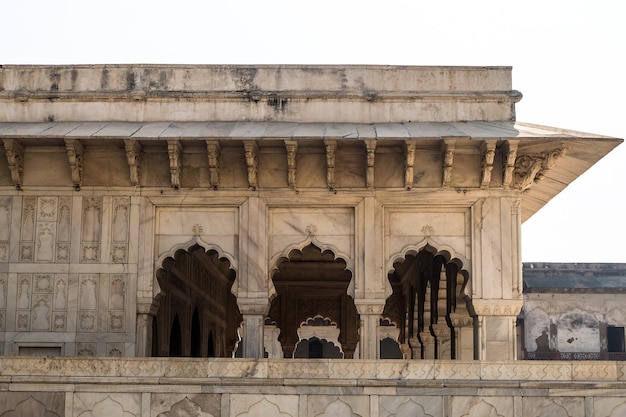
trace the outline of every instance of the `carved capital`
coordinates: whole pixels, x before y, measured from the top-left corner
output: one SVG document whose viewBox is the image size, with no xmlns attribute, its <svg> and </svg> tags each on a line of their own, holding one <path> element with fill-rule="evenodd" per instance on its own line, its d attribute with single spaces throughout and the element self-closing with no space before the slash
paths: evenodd
<svg viewBox="0 0 626 417">
<path fill-rule="evenodd" d="M 472 317 L 467 314 L 450 313 L 450 319 L 452 326 L 456 328 L 465 327 L 473 327 L 474 321 L 473 317 Z"/>
<path fill-rule="evenodd" d="M 69 166 L 71 171 L 71 176 L 72 180 L 75 190 L 79 190 L 82 185 L 83 167 L 83 155 L 84 149 L 82 143 L 77 139 L 65 138 L 65 144 L 69 162 Z"/>
<path fill-rule="evenodd" d="M 437 325 L 432 325 L 432 333 L 438 338 L 443 338 L 450 337 L 451 333 L 451 330 L 447 325 L 443 324 L 435 324 Z"/>
<path fill-rule="evenodd" d="M 333 190 L 335 185 L 335 155 L 337 147 L 337 140 L 325 139 L 324 141 L 325 145 L 327 166 L 327 176 L 326 174 L 327 181 L 327 185 L 329 190 Z"/>
<path fill-rule="evenodd" d="M 370 300 L 358 301 L 360 300 L 355 300 L 355 305 L 359 314 L 364 315 L 382 315 L 385 305 L 384 300 L 381 302 L 373 302 Z"/>
<path fill-rule="evenodd" d="M 172 188 L 179 189 L 181 185 L 182 161 L 182 156 L 183 148 L 181 142 L 178 140 L 168 140 L 168 153 L 170 165 L 171 182 Z"/>
<path fill-rule="evenodd" d="M 140 155 L 143 149 L 141 145 L 138 141 L 130 139 L 124 139 L 125 149 L 128 163 L 130 171 L 130 181 L 132 186 L 139 186 L 140 162 Z"/>
<path fill-rule="evenodd" d="M 256 190 L 258 186 L 258 146 L 256 142 L 252 140 L 244 141 L 244 146 L 245 158 L 247 166 L 249 188 Z"/>
<path fill-rule="evenodd" d="M 9 168 L 11 173 L 11 178 L 16 189 L 21 189 L 23 184 L 23 172 L 24 148 L 20 142 L 14 139 L 4 139 L 4 146 Z"/>
<path fill-rule="evenodd" d="M 561 147 L 549 151 L 531 154 L 527 154 L 518 156 L 515 163 L 514 178 L 514 186 L 521 191 L 525 191 L 532 186 L 532 184 L 540 180 L 550 168 L 554 166 L 559 158 L 565 154 L 565 148 Z"/>
<path fill-rule="evenodd" d="M 221 150 L 220 144 L 218 140 L 206 140 L 208 161 L 209 165 L 209 179 L 211 187 L 216 190 L 219 188 L 219 162 Z"/>
<path fill-rule="evenodd" d="M 288 175 L 288 184 L 291 189 L 296 190 L 296 159 L 298 147 L 298 142 L 294 140 L 285 140 L 284 142 L 285 144 L 287 157 Z"/>
<path fill-rule="evenodd" d="M 435 338 L 431 333 L 427 332 L 420 332 L 419 334 L 419 338 L 424 345 L 430 344 L 434 344 L 435 342 Z"/>
</svg>

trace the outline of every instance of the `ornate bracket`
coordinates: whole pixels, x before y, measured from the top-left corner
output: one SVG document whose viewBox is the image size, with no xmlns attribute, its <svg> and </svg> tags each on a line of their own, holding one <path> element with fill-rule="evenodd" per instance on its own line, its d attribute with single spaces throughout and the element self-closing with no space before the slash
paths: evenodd
<svg viewBox="0 0 626 417">
<path fill-rule="evenodd" d="M 256 141 L 246 140 L 248 141 L 244 141 L 244 145 L 245 157 L 247 166 L 249 187 L 254 190 L 256 190 L 258 186 L 258 146 Z"/>
<path fill-rule="evenodd" d="M 414 182 L 414 164 L 415 158 L 416 140 L 406 140 L 404 145 L 405 159 L 405 188 L 410 191 L 413 186 Z"/>
<path fill-rule="evenodd" d="M 364 140 L 365 146 L 366 146 L 367 160 L 366 183 L 367 188 L 371 190 L 374 188 L 374 171 L 375 155 L 375 151 L 377 143 L 376 140 L 370 139 L 372 140 Z"/>
<path fill-rule="evenodd" d="M 503 148 L 503 167 L 504 165 L 503 174 L 503 187 L 510 187 L 513 180 L 513 176 L 517 154 L 519 140 L 507 140 Z"/>
<path fill-rule="evenodd" d="M 288 176 L 288 184 L 291 189 L 296 190 L 296 158 L 298 147 L 298 142 L 294 140 L 284 140 L 285 145 L 287 154 Z"/>
<path fill-rule="evenodd" d="M 326 139 L 324 140 L 326 152 L 327 170 L 326 176 L 328 189 L 332 191 L 335 185 L 335 157 L 337 146 L 337 140 Z"/>
<path fill-rule="evenodd" d="M 23 170 L 24 152 L 24 148 L 21 143 L 14 139 L 4 139 L 4 146 L 9 168 L 11 173 L 11 177 L 14 185 L 17 190 L 21 190 L 23 183 Z"/>
<path fill-rule="evenodd" d="M 83 168 L 83 158 L 84 148 L 81 142 L 77 139 L 65 138 L 66 149 L 69 161 L 70 171 L 71 169 L 71 176 L 74 187 L 76 191 L 80 190 L 82 184 Z"/>
<path fill-rule="evenodd" d="M 210 183 L 214 190 L 217 190 L 219 186 L 219 162 L 221 147 L 218 140 L 206 140 L 208 160 L 209 166 L 209 179 Z"/>
<path fill-rule="evenodd" d="M 515 163 L 514 180 L 514 186 L 521 191 L 525 191 L 531 187 L 533 183 L 539 181 L 551 167 L 553 167 L 558 159 L 565 154 L 565 148 L 561 147 L 551 151 L 522 155 L 517 158 Z"/>
<path fill-rule="evenodd" d="M 447 188 L 450 186 L 454 155 L 455 143 L 457 142 L 453 139 L 444 139 L 442 148 L 443 152 L 443 176 L 442 187 Z"/>
<path fill-rule="evenodd" d="M 170 166 L 171 184 L 174 189 L 179 189 L 181 185 L 182 159 L 182 154 L 183 150 L 181 142 L 178 140 L 168 140 L 168 151 Z"/>
<path fill-rule="evenodd" d="M 140 155 L 143 149 L 141 145 L 138 141 L 130 139 L 125 139 L 124 141 L 127 160 L 129 166 L 130 172 L 130 181 L 132 186 L 139 186 L 140 161 Z"/>
<path fill-rule="evenodd" d="M 481 188 L 488 188 L 490 184 L 491 180 L 496 149 L 497 140 L 485 140 L 482 144 L 481 148 L 482 154 L 482 171 Z"/>
</svg>

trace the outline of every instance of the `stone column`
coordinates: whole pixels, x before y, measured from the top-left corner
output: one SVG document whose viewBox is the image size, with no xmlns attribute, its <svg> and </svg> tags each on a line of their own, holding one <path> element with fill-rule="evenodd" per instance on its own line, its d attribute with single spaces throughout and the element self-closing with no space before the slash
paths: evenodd
<svg viewBox="0 0 626 417">
<path fill-rule="evenodd" d="M 239 305 L 243 318 L 241 339 L 242 357 L 247 358 L 264 358 L 264 325 L 265 317 L 268 307 L 267 300 L 263 300 L 258 303 L 248 303 L 247 300 L 239 300 Z"/>
<path fill-rule="evenodd" d="M 419 337 L 423 345 L 423 359 L 435 359 L 435 337 L 429 332 L 425 331 L 419 333 Z"/>
<path fill-rule="evenodd" d="M 414 359 L 418 360 L 422 358 L 422 344 L 418 338 L 414 337 L 409 339 L 409 344 L 411 351 L 411 358 Z"/>
<path fill-rule="evenodd" d="M 436 355 L 437 359 L 451 359 L 451 329 L 445 324 L 436 324 L 431 327 L 436 338 Z"/>
<path fill-rule="evenodd" d="M 355 303 L 360 316 L 359 359 L 380 359 L 380 351 L 379 328 L 381 316 L 384 308 L 384 300 L 382 302 L 371 302 L 367 303 L 357 300 Z"/>
<path fill-rule="evenodd" d="M 153 299 L 149 300 L 143 300 L 143 302 L 138 302 L 137 307 L 136 336 L 135 355 L 138 357 L 147 357 L 152 356 L 152 341 L 153 337 L 152 332 L 152 326 L 153 320 L 158 310 L 160 304 L 158 300 Z"/>
<path fill-rule="evenodd" d="M 478 317 L 478 327 L 477 332 L 479 352 L 478 356 L 480 360 L 494 361 L 511 360 L 517 360 L 516 333 L 516 320 L 522 306 L 522 300 L 473 300 L 472 303 Z"/>
<path fill-rule="evenodd" d="M 464 314 L 452 313 L 450 316 L 454 330 L 455 344 L 455 358 L 461 360 L 475 360 L 474 347 L 474 320 L 471 316 Z"/>
</svg>

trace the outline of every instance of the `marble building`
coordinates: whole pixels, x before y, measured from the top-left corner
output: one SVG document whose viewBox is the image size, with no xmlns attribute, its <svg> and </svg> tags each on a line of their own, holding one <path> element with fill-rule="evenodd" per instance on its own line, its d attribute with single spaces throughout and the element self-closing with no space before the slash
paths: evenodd
<svg viewBox="0 0 626 417">
<path fill-rule="evenodd" d="M 520 225 L 622 140 L 515 121 L 515 106 L 522 94 L 512 89 L 510 67 L 264 66 L 178 66 L 156 65 L 25 66 L 0 67 L 0 134 L 7 158 L 0 162 L 0 357 L 0 415 L 93 416 L 254 416 L 271 414 L 289 416 L 459 416 L 620 415 L 626 404 L 620 397 L 626 367 L 617 362 L 592 363 L 517 361 L 518 344 L 517 319 L 523 304 Z M 609 383 L 615 391 L 592 391 Z"/>
</svg>

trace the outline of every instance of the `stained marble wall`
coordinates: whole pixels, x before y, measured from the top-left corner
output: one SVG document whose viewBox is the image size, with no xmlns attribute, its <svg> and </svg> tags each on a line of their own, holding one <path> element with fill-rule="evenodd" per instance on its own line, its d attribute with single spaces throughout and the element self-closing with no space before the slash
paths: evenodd
<svg viewBox="0 0 626 417">
<path fill-rule="evenodd" d="M 129 258 L 131 198 L 127 196 L 63 195 L 44 194 L 0 198 L 0 317 L 0 326 L 5 355 L 33 355 L 125 356 L 134 354 L 134 329 L 136 297 L 130 295 L 136 287 L 136 267 Z"/>
</svg>

